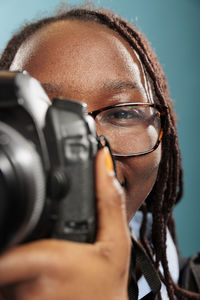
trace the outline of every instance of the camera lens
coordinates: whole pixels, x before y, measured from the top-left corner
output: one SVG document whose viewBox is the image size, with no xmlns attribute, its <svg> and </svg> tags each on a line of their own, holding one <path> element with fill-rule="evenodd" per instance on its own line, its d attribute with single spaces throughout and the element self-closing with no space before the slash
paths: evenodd
<svg viewBox="0 0 200 300">
<path fill-rule="evenodd" d="M 1 251 L 14 244 L 21 242 L 33 231 L 35 226 L 40 218 L 44 206 L 45 192 L 45 178 L 41 160 L 33 145 L 29 141 L 24 138 L 13 128 L 4 123 L 0 122 L 0 193 L 1 197 L 0 202 L 0 251 Z"/>
</svg>

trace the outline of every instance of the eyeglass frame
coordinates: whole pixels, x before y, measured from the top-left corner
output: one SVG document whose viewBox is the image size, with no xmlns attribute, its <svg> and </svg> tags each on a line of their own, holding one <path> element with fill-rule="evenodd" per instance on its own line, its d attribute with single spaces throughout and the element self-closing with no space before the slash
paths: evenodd
<svg viewBox="0 0 200 300">
<path fill-rule="evenodd" d="M 163 136 L 164 128 L 166 117 L 169 111 L 169 108 L 163 105 L 152 103 L 131 102 L 129 103 L 122 103 L 105 107 L 104 107 L 100 109 L 89 112 L 88 115 L 90 115 L 95 120 L 98 114 L 104 111 L 106 111 L 113 108 L 127 106 L 133 105 L 132 106 L 151 107 L 156 108 L 160 114 L 161 126 L 160 133 L 156 143 L 150 150 L 144 152 L 140 152 L 135 154 L 120 154 L 112 153 L 113 156 L 118 157 L 126 158 L 127 157 L 133 157 L 145 155 L 150 153 L 156 150 L 161 142 Z"/>
</svg>

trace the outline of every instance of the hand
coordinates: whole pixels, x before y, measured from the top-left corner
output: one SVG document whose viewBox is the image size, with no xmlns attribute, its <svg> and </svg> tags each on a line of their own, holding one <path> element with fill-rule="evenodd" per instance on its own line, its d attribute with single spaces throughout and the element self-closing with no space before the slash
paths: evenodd
<svg viewBox="0 0 200 300">
<path fill-rule="evenodd" d="M 125 211 L 125 202 L 122 188 L 115 177 L 113 172 L 109 170 L 111 163 L 108 150 L 104 148 L 98 153 L 96 163 L 96 169 L 98 209 L 98 232 L 95 244 L 84 244 L 61 240 L 41 240 L 16 247 L 3 254 L 0 259 L 0 283 L 6 299 L 27 300 L 90 300 L 128 300 L 127 290 L 130 250 L 130 242 Z"/>
</svg>

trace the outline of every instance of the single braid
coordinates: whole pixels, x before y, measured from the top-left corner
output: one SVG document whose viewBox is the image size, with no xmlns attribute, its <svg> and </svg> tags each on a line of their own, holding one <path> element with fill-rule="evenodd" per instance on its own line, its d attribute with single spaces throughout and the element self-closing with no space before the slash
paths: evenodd
<svg viewBox="0 0 200 300">
<path fill-rule="evenodd" d="M 146 236 L 146 232 L 147 218 L 147 214 L 148 212 L 147 207 L 145 202 L 141 207 L 140 209 L 143 213 L 143 217 L 142 222 L 140 229 L 140 240 L 143 245 L 144 249 L 145 247 L 146 252 L 151 260 L 153 262 L 154 262 L 153 257 L 153 251 L 151 246 Z"/>
<path fill-rule="evenodd" d="M 165 277 L 168 284 L 166 286 L 168 294 L 170 299 L 175 299 L 174 294 L 174 288 L 171 276 L 169 270 L 167 258 L 166 251 L 163 251 L 162 254 L 162 264 L 164 272 Z M 163 235 L 163 243 L 165 246 L 165 250 L 166 248 L 166 230 L 164 230 Z M 164 224 L 164 225 L 166 229 L 166 224 Z"/>
</svg>

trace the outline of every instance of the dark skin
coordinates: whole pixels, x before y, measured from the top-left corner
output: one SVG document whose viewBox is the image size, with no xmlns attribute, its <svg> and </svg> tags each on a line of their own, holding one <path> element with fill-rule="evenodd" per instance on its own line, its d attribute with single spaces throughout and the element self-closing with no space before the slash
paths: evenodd
<svg viewBox="0 0 200 300">
<path fill-rule="evenodd" d="M 96 160 L 98 211 L 99 218 L 97 242 L 93 245 L 84 245 L 63 241 L 39 241 L 15 248 L 4 254 L 0 261 L 0 275 L 2 271 L 5 275 L 0 277 L 0 284 L 4 286 L 12 284 L 11 293 L 15 295 L 15 299 L 58 299 L 113 299 L 128 300 L 127 289 L 130 243 L 126 222 L 132 217 L 144 201 L 154 185 L 161 157 L 161 147 L 146 156 L 132 158 L 116 159 L 117 177 L 121 186 L 105 165 L 105 151 L 100 151 Z M 118 34 L 102 25 L 96 23 L 70 20 L 71 21 L 62 21 L 49 25 L 38 32 L 22 45 L 17 53 L 10 70 L 27 70 L 29 74 L 40 81 L 51 99 L 56 96 L 60 96 L 86 102 L 88 106 L 88 112 L 119 103 L 136 102 L 153 102 L 152 92 L 137 54 L 130 47 Z M 19 262 L 23 261 L 23 265 Z"/>
</svg>

